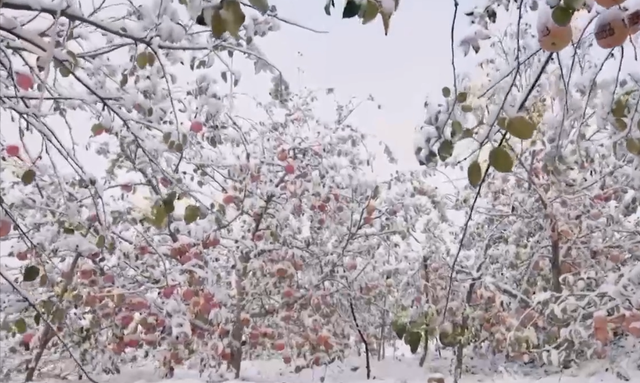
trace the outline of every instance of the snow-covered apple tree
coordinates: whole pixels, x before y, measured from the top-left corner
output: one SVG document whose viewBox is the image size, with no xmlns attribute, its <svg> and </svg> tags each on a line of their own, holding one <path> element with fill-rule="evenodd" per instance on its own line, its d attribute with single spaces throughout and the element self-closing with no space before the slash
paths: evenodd
<svg viewBox="0 0 640 383">
<path fill-rule="evenodd" d="M 440 312 L 440 338 L 449 341 L 451 333 L 458 335 L 450 344 L 457 351 L 456 380 L 462 372 L 462 353 L 466 345 L 478 355 L 497 356 L 520 362 L 567 367 L 587 359 L 610 357 L 612 361 L 637 346 L 640 335 L 640 303 L 637 291 L 640 285 L 640 219 L 637 208 L 640 197 L 640 75 L 635 47 L 638 41 L 640 4 L 630 1 L 567 1 L 490 1 L 483 7 L 467 13 L 475 27 L 459 43 L 465 57 L 473 47 L 479 71 L 457 75 L 453 89 L 444 87 L 440 101 L 427 101 L 427 119 L 419 134 L 415 156 L 422 165 L 458 169 L 467 174 L 466 193 L 455 206 L 468 213 L 450 260 L 453 267 L 447 299 L 462 305 L 463 316 Z M 467 290 L 466 300 L 455 299 L 451 293 Z"/>
<path fill-rule="evenodd" d="M 314 115 L 315 94 L 292 95 L 280 71 L 264 57 L 257 41 L 287 22 L 268 1 L 155 1 L 87 7 L 87 3 L 8 0 L 1 3 L 0 110 L 3 126 L 1 235 L 3 252 L 2 281 L 2 354 L 2 371 L 6 376 L 24 373 L 28 382 L 40 372 L 63 376 L 76 373 L 92 381 L 93 372 L 118 373 L 122 364 L 155 358 L 170 376 L 176 366 L 185 363 L 204 372 L 227 365 L 239 375 L 241 359 L 276 355 L 297 368 L 327 363 L 342 357 L 356 341 L 369 346 L 383 330 L 410 285 L 405 271 L 416 269 L 410 260 L 422 251 L 441 253 L 442 241 L 434 229 L 446 214 L 434 188 L 412 182 L 416 175 L 400 173 L 383 182 L 375 178 L 370 139 L 346 121 L 354 106 L 339 105 L 335 121 L 319 121 Z M 272 103 L 257 105 L 263 111 L 259 120 L 233 109 L 233 89 L 242 78 L 230 60 L 237 56 L 253 61 L 256 74 L 273 75 Z M 343 18 L 359 17 L 366 23 L 381 15 L 386 31 L 398 1 L 357 2 L 347 1 Z M 365 308 L 376 315 L 360 315 Z"/>
</svg>

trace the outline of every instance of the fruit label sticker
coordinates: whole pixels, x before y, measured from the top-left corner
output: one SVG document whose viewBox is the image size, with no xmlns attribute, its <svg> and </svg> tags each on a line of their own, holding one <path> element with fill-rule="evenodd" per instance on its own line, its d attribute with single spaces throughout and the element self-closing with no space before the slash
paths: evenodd
<svg viewBox="0 0 640 383">
<path fill-rule="evenodd" d="M 550 31 L 549 27 L 545 26 L 544 29 L 541 30 L 540 33 L 539 37 L 542 38 L 549 36 L 551 33 L 551 29 Z"/>
<path fill-rule="evenodd" d="M 605 24 L 600 28 L 598 30 L 594 35 L 596 40 L 600 40 L 615 36 L 615 31 L 612 26 L 611 23 L 606 23 L 608 24 Z"/>
</svg>

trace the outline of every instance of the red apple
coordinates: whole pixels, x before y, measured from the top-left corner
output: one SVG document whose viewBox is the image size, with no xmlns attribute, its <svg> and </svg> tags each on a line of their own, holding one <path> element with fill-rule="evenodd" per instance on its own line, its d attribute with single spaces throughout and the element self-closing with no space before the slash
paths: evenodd
<svg viewBox="0 0 640 383">
<path fill-rule="evenodd" d="M 345 267 L 347 271 L 354 271 L 356 270 L 358 265 L 356 260 L 350 259 L 345 263 Z"/>
<path fill-rule="evenodd" d="M 6 152 L 8 156 L 13 157 L 18 157 L 20 153 L 20 148 L 16 145 L 7 145 L 6 148 Z"/>
<path fill-rule="evenodd" d="M 80 269 L 78 272 L 78 278 L 81 280 L 88 280 L 92 278 L 94 273 L 94 271 L 93 269 L 85 268 L 84 269 Z"/>
<path fill-rule="evenodd" d="M 372 216 L 366 216 L 364 219 L 364 223 L 367 225 L 371 225 L 373 223 L 374 219 Z"/>
<path fill-rule="evenodd" d="M 150 253 L 150 251 L 149 246 L 145 245 L 140 245 L 139 247 L 138 245 L 137 251 L 139 255 L 145 255 Z"/>
<path fill-rule="evenodd" d="M 293 174 L 295 172 L 295 168 L 293 164 L 287 164 L 284 168 L 286 173 L 289 174 Z"/>
<path fill-rule="evenodd" d="M 176 287 L 174 286 L 168 286 L 164 288 L 161 293 L 164 298 L 167 299 L 171 297 L 174 293 L 176 289 Z"/>
<path fill-rule="evenodd" d="M 115 283 L 115 279 L 114 275 L 109 273 L 110 274 L 105 274 L 103 277 L 103 282 L 106 284 L 113 284 Z"/>
<path fill-rule="evenodd" d="M 24 250 L 26 251 L 21 251 L 17 253 L 16 254 L 16 259 L 21 261 L 25 261 L 28 259 L 29 255 L 29 250 Z"/>
<path fill-rule="evenodd" d="M 193 289 L 187 288 L 183 290 L 182 295 L 183 299 L 189 301 L 195 297 L 195 292 Z"/>
<path fill-rule="evenodd" d="M 209 236 L 202 242 L 203 249 L 207 249 L 211 248 L 216 247 L 220 244 L 220 239 L 216 236 Z"/>
<path fill-rule="evenodd" d="M 23 333 L 22 339 L 22 343 L 25 344 L 30 344 L 34 337 L 34 333 L 28 332 L 24 334 Z"/>
<path fill-rule="evenodd" d="M 117 319 L 118 323 L 123 327 L 126 327 L 130 325 L 134 320 L 134 319 L 133 315 L 128 313 L 123 313 L 125 314 L 121 314 Z"/>
<path fill-rule="evenodd" d="M 283 355 L 283 362 L 286 364 L 290 364 L 292 360 L 291 356 L 289 355 Z"/>
<path fill-rule="evenodd" d="M 31 75 L 26 73 L 21 72 L 17 72 L 15 76 L 16 85 L 22 90 L 26 91 L 30 90 L 33 86 L 34 85 L 34 81 Z"/>
<path fill-rule="evenodd" d="M 236 198 L 234 195 L 230 194 L 225 194 L 222 200 L 223 204 L 228 205 L 229 205 L 235 202 Z"/>
<path fill-rule="evenodd" d="M 280 161 L 286 161 L 288 158 L 288 154 L 286 150 L 283 149 L 279 151 L 277 155 L 277 159 Z"/>
<path fill-rule="evenodd" d="M 285 343 L 283 340 L 279 340 L 275 342 L 274 342 L 272 346 L 275 351 L 283 351 L 285 348 Z"/>
<path fill-rule="evenodd" d="M 192 121 L 190 126 L 190 130 L 195 133 L 199 133 L 203 131 L 203 123 L 197 120 L 193 120 L 195 121 Z"/>
<path fill-rule="evenodd" d="M 172 183 L 169 179 L 163 176 L 161 178 L 160 176 L 159 182 L 163 187 L 168 188 Z"/>
<path fill-rule="evenodd" d="M 284 289 L 283 293 L 283 297 L 286 298 L 291 298 L 295 295 L 295 291 L 292 289 L 288 287 Z"/>
<path fill-rule="evenodd" d="M 3 218 L 1 219 L 0 220 L 0 238 L 7 236 L 10 233 L 12 229 L 12 225 L 10 221 L 7 219 Z"/>
<path fill-rule="evenodd" d="M 133 191 L 133 186 L 129 184 L 123 184 L 122 186 L 121 184 L 121 189 L 123 192 L 130 193 Z"/>
<path fill-rule="evenodd" d="M 259 242 L 263 240 L 264 238 L 264 234 L 261 232 L 256 232 L 253 238 L 254 243 L 255 242 Z"/>
</svg>

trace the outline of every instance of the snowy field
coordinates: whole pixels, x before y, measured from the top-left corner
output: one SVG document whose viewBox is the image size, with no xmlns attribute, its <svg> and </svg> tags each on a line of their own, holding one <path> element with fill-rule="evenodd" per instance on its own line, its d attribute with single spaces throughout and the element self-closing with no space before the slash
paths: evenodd
<svg viewBox="0 0 640 383">
<path fill-rule="evenodd" d="M 153 368 L 122 369 L 122 375 L 95 379 L 100 382 L 119 383 L 199 383 L 216 382 L 235 383 L 239 382 L 256 383 L 367 383 L 364 358 L 349 358 L 343 363 L 303 370 L 299 373 L 294 373 L 291 368 L 284 365 L 280 360 L 244 362 L 240 380 L 226 380 L 218 376 L 209 378 L 206 374 L 201 377 L 196 370 L 176 370 L 174 377 L 170 379 L 163 379 L 158 371 Z M 545 377 L 526 377 L 521 374 L 503 368 L 501 373 L 490 375 L 466 373 L 460 383 L 478 383 L 482 382 L 505 383 L 606 383 L 623 382 L 640 383 L 640 372 L 631 368 L 627 369 L 629 376 L 629 380 L 619 378 L 608 360 L 585 364 L 576 370 L 568 370 L 561 374 L 555 373 Z M 383 383 L 426 383 L 430 376 L 444 375 L 446 383 L 454 382 L 449 373 L 451 359 L 446 357 L 444 353 L 442 358 L 429 358 L 423 369 L 418 366 L 418 356 L 413 356 L 402 347 L 397 350 L 395 359 L 391 356 L 382 361 L 372 360 L 372 381 Z M 60 383 L 63 381 L 47 380 L 46 383 Z"/>
</svg>

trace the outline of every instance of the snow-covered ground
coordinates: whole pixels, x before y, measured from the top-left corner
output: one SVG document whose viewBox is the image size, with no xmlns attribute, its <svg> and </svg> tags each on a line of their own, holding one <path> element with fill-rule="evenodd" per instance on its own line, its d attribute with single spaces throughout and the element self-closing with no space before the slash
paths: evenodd
<svg viewBox="0 0 640 383">
<path fill-rule="evenodd" d="M 122 374 L 97 380 L 107 383 L 204 383 L 211 382 L 240 383 L 362 383 L 374 381 L 381 383 L 427 383 L 427 378 L 438 373 L 444 376 L 446 383 L 451 383 L 453 380 L 448 373 L 451 359 L 446 357 L 429 358 L 423 369 L 418 366 L 418 357 L 412 355 L 401 347 L 393 358 L 393 354 L 383 361 L 372 360 L 372 380 L 367 382 L 364 358 L 350 358 L 343 363 L 311 369 L 306 369 L 299 373 L 294 373 L 290 367 L 286 366 L 279 360 L 244 362 L 240 380 L 223 380 L 220 376 L 210 377 L 205 374 L 201 378 L 196 370 L 176 370 L 174 377 L 170 379 L 162 379 L 158 370 L 151 368 L 122 369 Z M 575 370 L 568 370 L 561 374 L 555 373 L 545 377 L 526 377 L 504 368 L 501 373 L 490 375 L 468 374 L 464 375 L 461 383 L 479 383 L 483 382 L 500 383 L 615 383 L 626 381 L 633 383 L 640 383 L 640 370 L 628 371 L 629 380 L 623 380 L 616 376 L 616 371 L 608 361 L 598 361 L 582 366 Z M 62 383 L 49 379 L 46 383 Z"/>
</svg>

